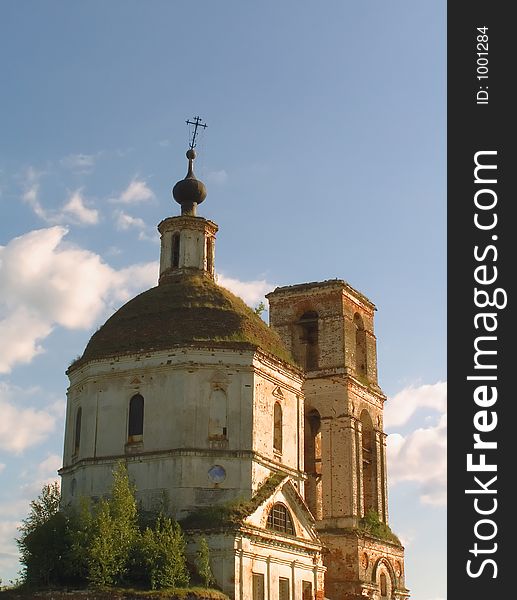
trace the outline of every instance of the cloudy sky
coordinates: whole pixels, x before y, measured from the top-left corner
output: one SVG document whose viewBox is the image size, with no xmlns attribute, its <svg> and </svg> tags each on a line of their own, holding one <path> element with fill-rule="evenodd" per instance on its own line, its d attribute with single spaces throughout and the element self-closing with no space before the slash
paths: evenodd
<svg viewBox="0 0 517 600">
<path fill-rule="evenodd" d="M 385 422 L 389 434 L 390 523 L 405 543 L 407 583 L 415 600 L 445 599 L 445 446 L 446 442 L 445 299 L 445 4 L 444 0 L 343 1 L 183 2 L 27 0 L 2 4 L 0 19 L 0 58 L 2 77 L 2 109 L 0 113 L 0 415 L 0 577 L 6 582 L 17 573 L 16 528 L 44 482 L 54 479 L 61 462 L 67 365 L 80 354 L 93 331 L 127 299 L 156 283 L 159 248 L 156 223 L 179 210 L 170 195 L 171 187 L 186 174 L 187 119 L 199 114 L 209 123 L 198 145 L 197 175 L 207 184 L 208 196 L 199 213 L 219 223 L 216 264 L 219 280 L 255 307 L 274 286 L 341 277 L 370 297 L 376 305 L 380 384 L 388 395 Z"/>
</svg>

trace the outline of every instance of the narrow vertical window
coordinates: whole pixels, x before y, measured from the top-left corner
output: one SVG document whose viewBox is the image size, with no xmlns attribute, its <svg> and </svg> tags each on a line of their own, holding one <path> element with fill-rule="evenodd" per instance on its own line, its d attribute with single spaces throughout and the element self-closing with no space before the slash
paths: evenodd
<svg viewBox="0 0 517 600">
<path fill-rule="evenodd" d="M 179 267 L 180 247 L 180 233 L 175 233 L 172 238 L 172 248 L 171 267 L 175 268 Z"/>
<path fill-rule="evenodd" d="M 143 434 L 144 408 L 144 399 L 142 395 L 136 394 L 130 399 L 129 408 L 128 433 L 128 442 L 141 441 Z"/>
<path fill-rule="evenodd" d="M 206 268 L 209 273 L 213 273 L 214 263 L 214 238 L 207 238 L 206 245 L 207 245 L 206 250 L 206 264 L 207 264 Z"/>
<path fill-rule="evenodd" d="M 76 414 L 74 438 L 74 454 L 78 454 L 80 447 L 81 431 L 82 411 L 82 407 L 79 407 Z"/>
<path fill-rule="evenodd" d="M 280 403 L 276 402 L 274 406 L 274 415 L 273 442 L 273 446 L 275 452 L 282 453 L 283 432 L 282 430 L 283 426 L 282 409 Z"/>
<path fill-rule="evenodd" d="M 355 351 L 356 373 L 360 375 L 367 375 L 367 357 L 366 338 L 366 334 L 363 321 L 360 315 L 357 312 L 354 316 L 355 334 Z"/>
</svg>

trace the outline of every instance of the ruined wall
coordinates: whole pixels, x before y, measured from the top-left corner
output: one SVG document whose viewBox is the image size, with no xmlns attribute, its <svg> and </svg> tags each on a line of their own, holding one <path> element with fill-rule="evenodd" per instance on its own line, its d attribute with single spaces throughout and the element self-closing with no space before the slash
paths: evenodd
<svg viewBox="0 0 517 600">
<path fill-rule="evenodd" d="M 409 593 L 405 586 L 404 561 L 404 551 L 403 547 L 373 537 L 352 532 L 344 534 L 326 532 L 321 534 L 322 540 L 326 546 L 325 563 L 328 568 L 325 583 L 325 595 L 333 600 L 363 600 L 367 598 L 374 600 L 383 600 L 387 597 L 391 600 L 402 600 L 408 597 Z M 386 594 L 381 594 L 381 578 L 384 574 L 386 582 Z"/>
</svg>

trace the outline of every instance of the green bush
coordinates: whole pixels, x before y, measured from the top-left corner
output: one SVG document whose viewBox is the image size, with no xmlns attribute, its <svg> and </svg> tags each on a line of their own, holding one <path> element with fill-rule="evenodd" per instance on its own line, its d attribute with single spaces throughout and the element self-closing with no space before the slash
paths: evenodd
<svg viewBox="0 0 517 600">
<path fill-rule="evenodd" d="M 204 537 L 201 537 L 199 543 L 199 547 L 196 558 L 196 566 L 198 574 L 205 588 L 208 588 L 214 581 L 212 570 L 210 564 L 210 553 L 207 541 Z"/>
<path fill-rule="evenodd" d="M 120 462 L 113 473 L 114 480 L 110 497 L 99 502 L 95 508 L 90 526 L 90 534 L 87 540 L 88 581 L 95 586 L 117 585 L 123 583 L 126 579 L 131 554 L 140 537 L 137 521 L 137 507 L 134 488 L 131 483 L 125 466 Z"/>
<path fill-rule="evenodd" d="M 25 583 L 32 585 L 48 586 L 52 584 L 59 584 L 66 581 L 68 573 L 68 554 L 70 543 L 68 524 L 66 515 L 59 511 L 60 492 L 58 482 L 44 486 L 41 493 L 36 500 L 31 501 L 29 514 L 19 528 L 21 534 L 17 542 L 21 555 L 20 560 L 23 566 L 22 578 Z"/>
<path fill-rule="evenodd" d="M 359 529 L 368 534 L 399 545 L 401 544 L 399 538 L 393 533 L 388 525 L 380 520 L 378 513 L 373 510 L 369 510 L 365 516 L 360 520 Z"/>
<path fill-rule="evenodd" d="M 185 540 L 179 524 L 162 514 L 152 522 L 149 514 L 145 515 L 147 526 L 142 534 L 138 525 L 139 519 L 134 487 L 131 483 L 125 467 L 121 462 L 113 472 L 113 483 L 109 497 L 102 499 L 95 505 L 83 498 L 75 510 L 59 510 L 60 495 L 58 483 L 45 486 L 37 500 L 31 502 L 31 512 L 20 528 L 21 535 L 18 542 L 24 567 L 23 582 L 35 586 L 88 583 L 95 587 L 118 586 L 125 584 L 146 584 L 154 589 L 169 587 L 183 587 L 188 585 L 189 579 L 185 555 Z"/>
<path fill-rule="evenodd" d="M 160 515 L 157 520 L 154 528 L 146 528 L 142 536 L 139 551 L 143 565 L 148 585 L 153 589 L 172 587 L 186 587 L 189 582 L 189 574 L 186 566 L 185 547 L 185 542 L 183 534 L 178 524 L 167 517 Z"/>
</svg>

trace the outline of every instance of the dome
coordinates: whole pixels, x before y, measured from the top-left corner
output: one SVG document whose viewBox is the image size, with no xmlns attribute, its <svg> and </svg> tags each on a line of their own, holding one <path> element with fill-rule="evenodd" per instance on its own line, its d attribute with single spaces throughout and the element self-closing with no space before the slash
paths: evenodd
<svg viewBox="0 0 517 600">
<path fill-rule="evenodd" d="M 157 351 L 182 346 L 242 348 L 258 347 L 284 361 L 294 364 L 289 352 L 275 332 L 239 298 L 207 277 L 200 274 L 183 274 L 175 281 L 163 283 L 140 294 L 121 307 L 106 322 L 91 338 L 82 356 L 69 367 L 73 369 L 89 361 L 135 353 Z"/>
<path fill-rule="evenodd" d="M 204 183 L 194 177 L 186 177 L 186 178 L 177 182 L 173 189 L 173 197 L 180 205 L 185 206 L 202 203 L 206 197 L 207 193 Z"/>
<path fill-rule="evenodd" d="M 196 157 L 196 152 L 192 147 L 186 153 L 189 163 L 187 175 L 184 179 L 177 182 L 174 187 L 172 192 L 174 199 L 182 206 L 182 214 L 190 214 L 195 215 L 197 205 L 203 202 L 207 194 L 206 186 L 195 177 L 193 170 L 193 162 Z"/>
</svg>

